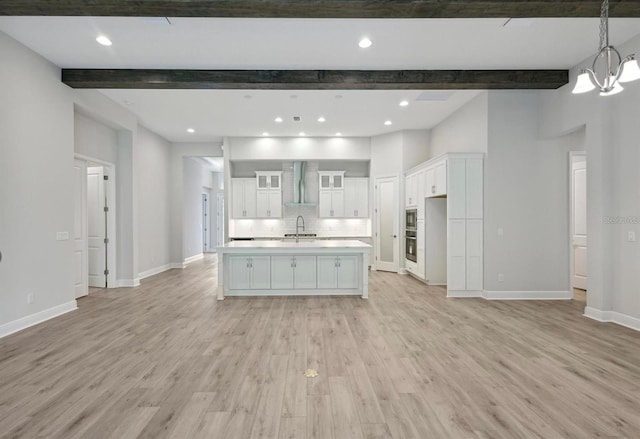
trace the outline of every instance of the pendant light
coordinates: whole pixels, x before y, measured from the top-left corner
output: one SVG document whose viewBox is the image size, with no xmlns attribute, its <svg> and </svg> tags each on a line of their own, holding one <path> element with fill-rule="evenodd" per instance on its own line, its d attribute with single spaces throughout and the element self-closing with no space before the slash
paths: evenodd
<svg viewBox="0 0 640 439">
<path fill-rule="evenodd" d="M 608 16 L 609 6 L 609 0 L 604 0 L 601 7 L 600 24 L 600 42 L 599 51 L 594 60 L 591 69 L 582 69 L 577 78 L 576 84 L 571 93 L 577 94 L 589 92 L 597 88 L 600 92 L 600 96 L 610 96 L 619 93 L 625 88 L 620 84 L 640 79 L 640 68 L 634 54 L 622 58 L 617 49 L 609 44 Z M 600 61 L 604 63 L 605 71 L 602 79 L 599 79 L 596 72 L 596 64 Z"/>
</svg>

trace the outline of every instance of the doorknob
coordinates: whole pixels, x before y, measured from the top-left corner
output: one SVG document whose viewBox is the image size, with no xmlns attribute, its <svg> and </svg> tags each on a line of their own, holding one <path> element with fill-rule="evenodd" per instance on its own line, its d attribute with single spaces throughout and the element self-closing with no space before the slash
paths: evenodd
<svg viewBox="0 0 640 439">
<path fill-rule="evenodd" d="M 397 238 L 397 234 L 396 236 L 394 233 L 393 238 Z"/>
</svg>

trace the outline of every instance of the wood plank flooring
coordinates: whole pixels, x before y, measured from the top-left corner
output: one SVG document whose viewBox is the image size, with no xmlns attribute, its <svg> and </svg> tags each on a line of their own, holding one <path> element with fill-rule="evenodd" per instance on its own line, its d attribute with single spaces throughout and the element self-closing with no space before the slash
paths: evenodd
<svg viewBox="0 0 640 439">
<path fill-rule="evenodd" d="M 640 333 L 614 325 L 597 323 L 581 316 L 583 303 L 574 301 L 502 302 L 473 299 L 446 299 L 442 287 L 428 287 L 407 276 L 381 272 L 371 272 L 369 301 L 354 297 L 306 297 L 230 298 L 218 303 L 215 294 L 216 258 L 211 256 L 182 270 L 172 270 L 145 280 L 140 288 L 101 291 L 79 301 L 79 310 L 0 340 L 0 438 L 272 438 L 276 439 L 489 438 L 640 438 Z M 319 370 L 317 378 L 305 378 L 301 373 L 308 367 Z"/>
</svg>

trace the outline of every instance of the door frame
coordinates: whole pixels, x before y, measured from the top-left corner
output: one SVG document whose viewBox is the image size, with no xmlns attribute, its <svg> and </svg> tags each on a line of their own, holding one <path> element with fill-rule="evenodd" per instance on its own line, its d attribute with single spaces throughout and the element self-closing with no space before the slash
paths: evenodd
<svg viewBox="0 0 640 439">
<path fill-rule="evenodd" d="M 224 229 L 226 221 L 225 220 L 225 199 L 224 192 L 217 192 L 216 195 L 216 245 L 220 246 L 224 244 Z"/>
<path fill-rule="evenodd" d="M 89 288 L 88 283 L 88 237 L 87 198 L 87 183 L 86 179 L 87 173 L 87 161 L 78 158 L 74 158 L 74 167 L 79 165 L 85 178 L 81 178 L 80 187 L 80 194 L 81 228 L 83 237 L 82 254 L 82 266 L 83 288 L 82 294 L 80 296 L 76 295 L 76 299 L 87 296 Z M 74 252 L 76 251 L 75 230 L 74 231 Z M 76 200 L 74 200 L 74 217 L 76 206 Z M 76 183 L 74 173 L 74 184 Z"/>
<path fill-rule="evenodd" d="M 569 151 L 569 161 L 568 165 L 569 173 L 569 232 L 568 240 L 569 252 L 569 283 L 568 290 L 573 296 L 574 258 L 573 239 L 574 231 L 573 229 L 574 225 L 574 218 L 575 214 L 574 209 L 574 194 L 573 187 L 574 189 L 573 168 L 574 158 L 579 157 L 584 157 L 588 167 L 586 151 Z M 588 232 L 588 216 L 587 218 L 587 234 Z M 588 282 L 588 272 L 587 274 L 587 284 Z M 588 295 L 588 287 L 586 291 Z"/>
<path fill-rule="evenodd" d="M 117 263 L 117 230 L 116 221 L 117 217 L 116 212 L 117 208 L 116 201 L 116 165 L 110 162 L 81 154 L 75 153 L 74 158 L 82 161 L 95 163 L 104 167 L 104 174 L 109 177 L 105 186 L 107 202 L 109 207 L 107 214 L 107 233 L 109 241 L 106 245 L 107 251 L 107 256 L 106 260 L 109 273 L 106 277 L 108 288 L 118 288 L 117 275 L 116 271 Z M 88 255 L 88 239 L 86 239 L 85 249 Z M 84 192 L 86 195 L 86 182 L 84 179 Z M 86 204 L 85 206 L 85 217 L 86 215 Z M 86 228 L 84 232 L 89 232 Z"/>
<path fill-rule="evenodd" d="M 203 187 L 202 192 L 201 199 L 202 213 L 201 211 L 202 221 L 202 237 L 203 243 L 202 250 L 203 254 L 212 252 L 211 251 L 211 193 L 210 189 Z"/>
<path fill-rule="evenodd" d="M 373 205 L 374 215 L 374 226 L 373 224 L 374 234 L 373 240 L 374 244 L 375 258 L 373 269 L 377 270 L 380 256 L 379 231 L 379 192 L 378 185 L 381 180 L 395 180 L 395 190 L 396 188 L 395 198 L 396 202 L 392 209 L 394 213 L 396 230 L 394 231 L 396 236 L 394 244 L 395 268 L 394 272 L 399 273 L 401 264 L 400 263 L 401 254 L 400 249 L 400 230 L 401 226 L 400 209 L 400 176 L 397 174 L 390 174 L 386 175 L 381 175 L 373 177 L 374 195 Z"/>
</svg>

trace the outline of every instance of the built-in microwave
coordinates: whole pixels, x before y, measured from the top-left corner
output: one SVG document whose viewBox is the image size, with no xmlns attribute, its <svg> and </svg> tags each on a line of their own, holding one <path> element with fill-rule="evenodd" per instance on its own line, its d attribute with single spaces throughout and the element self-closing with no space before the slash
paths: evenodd
<svg viewBox="0 0 640 439">
<path fill-rule="evenodd" d="M 405 219 L 405 228 L 408 230 L 416 230 L 417 226 L 417 209 L 408 209 L 406 210 Z"/>
</svg>

